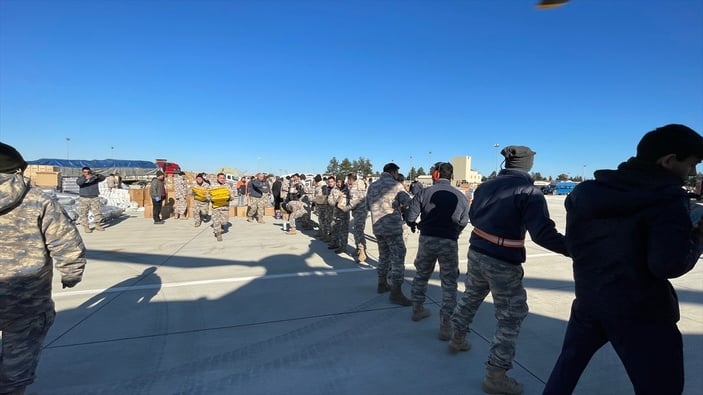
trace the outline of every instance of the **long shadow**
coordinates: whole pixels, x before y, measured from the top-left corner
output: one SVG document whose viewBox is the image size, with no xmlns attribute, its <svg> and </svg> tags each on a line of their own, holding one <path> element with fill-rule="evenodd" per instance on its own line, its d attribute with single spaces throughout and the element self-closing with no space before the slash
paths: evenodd
<svg viewBox="0 0 703 395">
<path fill-rule="evenodd" d="M 480 394 L 480 376 L 495 325 L 492 304 L 485 302 L 472 325 L 474 350 L 456 357 L 447 355 L 446 344 L 435 340 L 439 287 L 430 284 L 428 305 L 434 303 L 432 319 L 417 323 L 409 321 L 409 309 L 388 304 L 387 294 L 375 294 L 375 271 L 363 269 L 347 260 L 335 259 L 323 243 L 312 239 L 301 254 L 282 253 L 250 260 L 89 249 L 89 259 L 146 266 L 142 272 L 116 283 L 73 307 L 60 311 L 49 335 L 36 382 L 29 390 L 44 394 L 294 394 L 392 394 L 463 393 L 474 386 Z M 521 380 L 531 380 L 533 389 L 546 379 L 560 348 L 566 321 L 531 313 L 523 325 L 515 365 L 524 369 Z M 628 394 L 629 381 L 611 350 L 603 349 L 591 363 L 576 394 Z M 168 268 L 218 268 L 227 267 L 263 268 L 256 276 L 210 279 L 197 288 L 171 281 L 163 284 L 159 271 Z M 687 366 L 702 366 L 702 336 L 685 334 Z M 573 287 L 570 281 L 525 278 L 526 287 L 548 289 Z M 689 372 L 686 395 L 696 394 L 703 381 Z M 326 254 L 328 268 L 310 267 L 306 260 L 312 256 Z M 700 291 L 679 291 L 679 295 L 700 304 Z M 414 276 L 413 270 L 406 270 L 406 278 Z"/>
</svg>

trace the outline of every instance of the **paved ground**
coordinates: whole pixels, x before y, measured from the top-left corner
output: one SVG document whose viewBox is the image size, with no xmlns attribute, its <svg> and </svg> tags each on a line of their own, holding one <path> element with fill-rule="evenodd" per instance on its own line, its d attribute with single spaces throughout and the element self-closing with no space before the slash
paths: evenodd
<svg viewBox="0 0 703 395">
<path fill-rule="evenodd" d="M 279 221 L 268 218 L 266 224 L 251 224 L 233 217 L 231 230 L 219 244 L 208 227 L 193 228 L 192 222 L 171 220 L 159 227 L 138 213 L 112 223 L 106 232 L 84 235 L 90 258 L 83 283 L 64 291 L 55 277 L 56 322 L 48 336 L 35 383 L 29 387 L 28 394 L 194 394 L 295 395 L 299 394 L 368 395 L 481 394 L 480 383 L 495 322 L 490 296 L 481 308 L 469 338 L 473 344 L 471 352 L 449 355 L 446 343 L 437 340 L 439 287 L 436 277 L 430 285 L 428 305 L 434 315 L 420 322 L 410 321 L 410 308 L 393 305 L 375 292 L 376 275 L 372 268 L 357 265 L 350 256 L 337 256 L 309 234 L 283 235 Z M 540 394 L 560 349 L 573 291 L 570 261 L 528 242 L 525 283 L 531 312 L 522 326 L 513 375 L 525 384 L 525 394 Z M 687 376 L 686 395 L 703 395 L 703 269 L 701 265 L 675 283 L 681 302 Z M 613 350 L 607 346 L 594 357 L 575 394 L 633 394 L 632 388 Z M 414 273 L 412 264 L 417 248 L 417 234 L 408 234 L 405 293 Z M 563 197 L 548 196 L 551 212 L 559 226 L 564 226 Z M 468 227 L 460 243 L 462 273 L 466 270 Z M 370 264 L 377 258 L 376 244 L 369 235 Z"/>
</svg>

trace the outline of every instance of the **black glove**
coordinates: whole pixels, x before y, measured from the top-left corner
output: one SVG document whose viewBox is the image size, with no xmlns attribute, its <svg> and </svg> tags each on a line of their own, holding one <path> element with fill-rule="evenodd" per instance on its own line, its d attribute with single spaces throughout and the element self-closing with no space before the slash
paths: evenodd
<svg viewBox="0 0 703 395">
<path fill-rule="evenodd" d="M 63 277 L 61 280 L 63 288 L 71 288 L 73 287 L 81 281 L 81 278 L 71 278 Z"/>
<path fill-rule="evenodd" d="M 409 222 L 408 225 L 409 226 L 412 233 L 415 233 L 416 231 L 417 223 L 415 222 Z"/>
</svg>

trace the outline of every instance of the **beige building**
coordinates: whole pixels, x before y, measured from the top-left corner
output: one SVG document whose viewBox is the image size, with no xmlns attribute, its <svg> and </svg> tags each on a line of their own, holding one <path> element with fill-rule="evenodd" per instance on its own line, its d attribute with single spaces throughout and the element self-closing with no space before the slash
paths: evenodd
<svg viewBox="0 0 703 395">
<path fill-rule="evenodd" d="M 471 156 L 460 156 L 458 157 L 452 157 L 451 163 L 454 169 L 454 184 L 458 184 L 464 182 L 471 184 L 481 184 L 481 174 L 471 169 Z"/>
</svg>

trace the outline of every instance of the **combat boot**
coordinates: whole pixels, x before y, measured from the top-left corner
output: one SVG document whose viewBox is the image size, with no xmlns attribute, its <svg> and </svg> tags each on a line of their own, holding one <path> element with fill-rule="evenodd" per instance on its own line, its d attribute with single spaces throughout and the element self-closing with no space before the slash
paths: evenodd
<svg viewBox="0 0 703 395">
<path fill-rule="evenodd" d="M 263 219 L 258 219 L 257 223 L 258 222 L 260 224 L 265 224 L 265 220 L 264 222 Z"/>
<path fill-rule="evenodd" d="M 367 257 L 366 253 L 365 252 L 365 248 L 363 245 L 359 245 L 358 250 L 358 261 L 363 263 L 364 262 L 366 261 Z"/>
<path fill-rule="evenodd" d="M 84 225 L 84 229 L 86 233 L 91 233 L 92 231 L 92 230 L 89 225 Z"/>
<path fill-rule="evenodd" d="M 452 333 L 452 329 L 451 316 L 445 315 L 441 315 L 440 318 L 439 339 L 443 341 L 450 340 Z"/>
<path fill-rule="evenodd" d="M 202 225 L 201 224 L 199 221 L 198 223 L 194 223 L 194 227 L 196 228 Z"/>
<path fill-rule="evenodd" d="M 221 241 L 223 240 L 222 237 L 221 233 L 215 233 L 215 234 L 217 241 Z"/>
<path fill-rule="evenodd" d="M 414 321 L 419 321 L 430 316 L 431 314 L 430 310 L 425 309 L 423 305 L 419 303 L 413 303 L 413 308 L 412 315 L 411 319 Z"/>
<path fill-rule="evenodd" d="M 103 231 L 105 230 L 100 223 L 96 223 L 95 226 L 95 230 L 98 231 Z"/>
<path fill-rule="evenodd" d="M 451 336 L 450 341 L 448 345 L 449 351 L 452 353 L 456 353 L 460 351 L 467 351 L 471 348 L 471 344 L 466 338 L 467 333 L 462 331 L 454 330 Z"/>
<path fill-rule="evenodd" d="M 493 366 L 487 363 L 486 366 L 486 374 L 483 380 L 482 385 L 483 391 L 489 394 L 519 395 L 523 393 L 523 385 L 515 380 L 515 379 L 506 375 L 506 370 L 498 367 Z"/>
<path fill-rule="evenodd" d="M 384 273 L 383 275 L 379 274 L 378 279 L 377 293 L 384 293 L 390 291 L 390 287 L 386 280 L 386 276 Z"/>
<path fill-rule="evenodd" d="M 288 235 L 295 235 L 297 232 L 295 228 L 291 228 L 285 233 Z"/>
<path fill-rule="evenodd" d="M 337 255 L 338 254 L 346 253 L 346 247 L 344 246 L 340 246 L 334 251 Z"/>
<path fill-rule="evenodd" d="M 389 301 L 394 304 L 397 304 L 403 306 L 411 306 L 412 302 L 406 298 L 402 291 L 402 285 L 392 285 L 390 290 Z"/>
<path fill-rule="evenodd" d="M 247 220 L 246 221 L 250 223 L 253 222 L 253 217 L 247 217 Z"/>
</svg>

